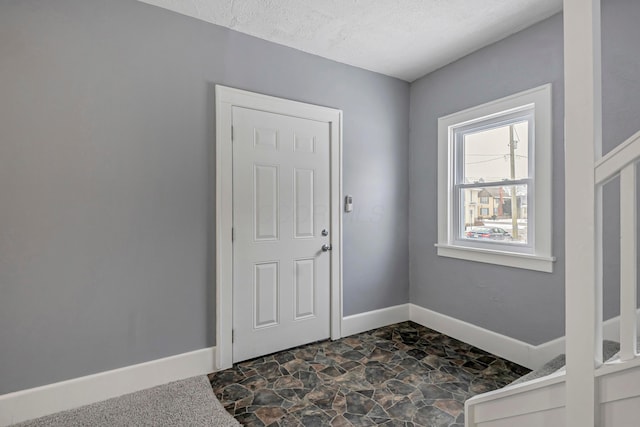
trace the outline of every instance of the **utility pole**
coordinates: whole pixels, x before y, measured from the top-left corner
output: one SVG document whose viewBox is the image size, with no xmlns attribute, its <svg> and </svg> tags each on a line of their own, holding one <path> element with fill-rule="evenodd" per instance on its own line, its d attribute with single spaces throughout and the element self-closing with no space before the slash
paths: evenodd
<svg viewBox="0 0 640 427">
<path fill-rule="evenodd" d="M 514 184 L 511 189 L 511 203 L 512 225 L 512 237 L 514 240 L 518 240 L 518 211 L 517 200 L 516 187 Z M 515 181 L 515 148 L 516 142 L 514 139 L 514 126 L 513 124 L 509 126 L 509 139 L 510 161 L 510 171 L 511 179 Z"/>
</svg>

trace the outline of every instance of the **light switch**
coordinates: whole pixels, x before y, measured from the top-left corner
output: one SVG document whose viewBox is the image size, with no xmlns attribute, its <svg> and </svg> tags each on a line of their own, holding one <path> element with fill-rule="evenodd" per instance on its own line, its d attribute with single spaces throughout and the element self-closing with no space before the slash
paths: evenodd
<svg viewBox="0 0 640 427">
<path fill-rule="evenodd" d="M 353 208 L 353 197 L 350 195 L 346 195 L 345 198 L 345 204 L 344 208 L 345 212 L 352 212 Z"/>
</svg>

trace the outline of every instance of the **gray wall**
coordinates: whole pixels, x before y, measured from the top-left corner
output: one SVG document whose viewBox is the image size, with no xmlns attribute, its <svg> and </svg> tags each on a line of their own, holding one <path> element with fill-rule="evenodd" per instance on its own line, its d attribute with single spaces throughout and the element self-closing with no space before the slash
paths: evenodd
<svg viewBox="0 0 640 427">
<path fill-rule="evenodd" d="M 638 44 L 640 40 L 640 3 L 636 0 L 602 0 L 602 25 L 603 99 L 603 151 L 607 152 L 640 130 L 640 48 Z"/>
<path fill-rule="evenodd" d="M 411 302 L 520 340 L 536 345 L 564 335 L 564 248 L 563 53 L 562 15 L 558 14 L 519 33 L 467 56 L 414 82 L 411 87 L 410 127 L 410 258 Z M 438 117 L 549 82 L 553 84 L 553 223 L 554 227 L 553 252 L 558 259 L 551 274 L 438 257 L 433 245 L 437 240 L 436 180 L 437 164 L 437 121 Z M 639 130 L 640 106 L 640 57 L 636 54 L 640 33 L 640 2 L 633 0 L 604 0 L 602 6 L 603 106 L 603 145 L 605 153 Z M 613 181 L 605 187 L 604 306 L 604 319 L 619 315 L 619 207 L 618 181 Z"/>
<path fill-rule="evenodd" d="M 344 315 L 348 315 L 408 302 L 408 131 L 409 85 L 405 82 L 319 58 L 134 1 L 66 0 L 13 0 L 0 2 L 0 311 L 0 394 L 215 345 L 214 237 L 214 84 L 222 84 L 344 110 L 344 192 L 354 194 L 355 212 L 344 217 Z"/>
<path fill-rule="evenodd" d="M 411 84 L 410 126 L 410 260 L 411 302 L 424 307 L 534 345 L 564 335 L 564 260 L 563 91 L 563 50 L 562 15 L 556 15 L 517 34 L 471 54 Z M 554 226 L 553 253 L 558 259 L 551 274 L 442 257 L 438 256 L 434 245 L 437 241 L 437 119 L 442 116 L 541 85 L 552 83 L 553 109 L 553 222 Z"/>
</svg>

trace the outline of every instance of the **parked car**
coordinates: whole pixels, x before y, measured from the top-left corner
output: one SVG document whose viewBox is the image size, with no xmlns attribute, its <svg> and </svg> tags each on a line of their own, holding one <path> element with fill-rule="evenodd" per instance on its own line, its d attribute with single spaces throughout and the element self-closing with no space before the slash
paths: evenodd
<svg viewBox="0 0 640 427">
<path fill-rule="evenodd" d="M 480 239 L 503 240 L 511 240 L 512 238 L 510 233 L 501 228 L 495 227 L 478 227 L 466 231 L 465 234 L 467 238 Z"/>
</svg>

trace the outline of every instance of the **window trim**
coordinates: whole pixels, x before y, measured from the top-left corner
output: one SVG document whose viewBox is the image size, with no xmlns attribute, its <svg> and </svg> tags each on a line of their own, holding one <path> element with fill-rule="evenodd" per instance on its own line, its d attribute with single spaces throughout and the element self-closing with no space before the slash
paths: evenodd
<svg viewBox="0 0 640 427">
<path fill-rule="evenodd" d="M 442 117 L 438 118 L 438 233 L 437 254 L 441 256 L 546 272 L 552 272 L 556 258 L 552 256 L 552 128 L 551 83 L 525 91 Z M 530 108 L 532 104 L 535 109 L 533 163 L 533 183 L 534 189 L 533 212 L 529 212 L 530 217 L 534 219 L 533 246 L 531 253 L 516 252 L 502 246 L 473 247 L 459 244 L 454 233 L 455 226 L 453 213 L 456 205 L 453 188 L 456 165 L 454 164 L 455 134 L 458 129 Z"/>
</svg>

